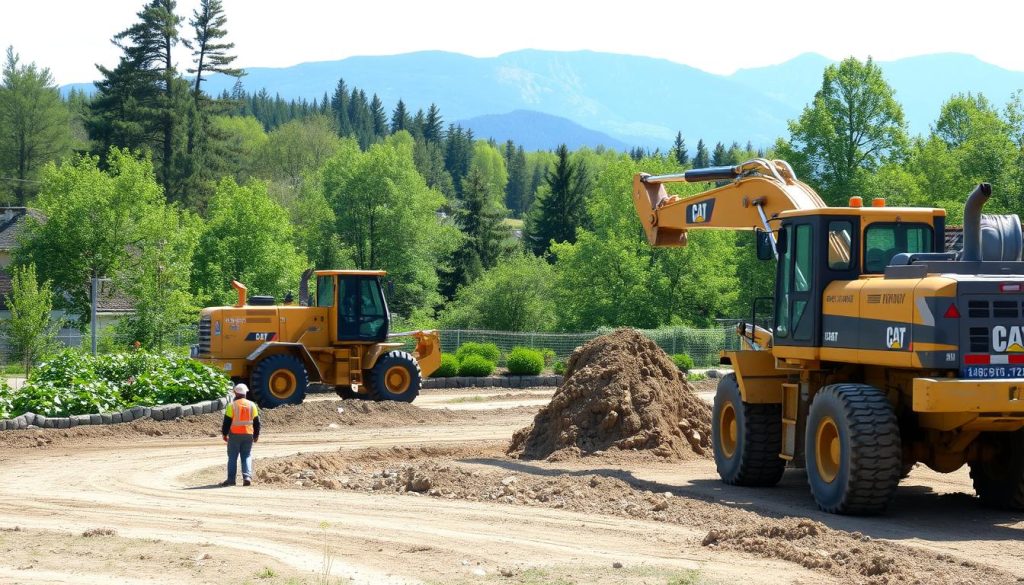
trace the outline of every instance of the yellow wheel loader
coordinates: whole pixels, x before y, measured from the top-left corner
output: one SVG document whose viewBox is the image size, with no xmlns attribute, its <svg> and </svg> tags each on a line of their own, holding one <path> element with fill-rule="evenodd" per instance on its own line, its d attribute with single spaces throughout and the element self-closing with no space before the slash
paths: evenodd
<svg viewBox="0 0 1024 585">
<path fill-rule="evenodd" d="M 682 246 L 690 229 L 728 229 L 756 231 L 758 258 L 777 261 L 774 297 L 755 300 L 750 320 L 737 326 L 743 350 L 722 352 L 721 361 L 735 371 L 721 379 L 713 406 L 713 445 L 717 469 L 724 483 L 749 486 L 769 486 L 778 483 L 786 466 L 805 467 L 811 491 L 820 509 L 833 513 L 868 514 L 884 511 L 901 480 L 918 461 L 939 472 L 953 472 L 967 463 L 977 492 L 984 504 L 1024 510 L 1024 268 L 1020 220 L 1015 216 L 983 216 L 980 210 L 992 193 L 989 184 L 980 184 L 965 202 L 963 253 L 944 251 L 945 213 L 944 209 L 888 207 L 880 197 L 867 204 L 853 196 L 846 207 L 830 207 L 782 161 L 757 159 L 732 167 L 690 170 L 679 175 L 634 176 L 633 201 L 651 246 Z M 685 199 L 667 194 L 665 183 L 718 181 L 723 185 Z"/>
<path fill-rule="evenodd" d="M 198 344 L 192 348 L 192 357 L 225 373 L 237 382 L 245 382 L 250 388 L 250 398 L 265 407 L 302 403 L 309 383 L 320 383 L 334 387 L 340 397 L 412 402 L 418 395 L 423 377 L 431 375 L 440 366 L 440 340 L 437 330 L 390 333 L 390 315 L 381 282 L 384 271 L 324 270 L 303 274 L 299 304 L 276 304 L 272 297 L 248 297 L 244 284 L 231 282 L 239 295 L 235 306 L 206 308 L 201 313 Z M 403 337 L 413 337 L 417 344 L 412 354 L 402 350 L 403 344 L 392 340 Z M 308 279 L 312 273 L 316 276 L 315 298 L 308 295 Z"/>
</svg>

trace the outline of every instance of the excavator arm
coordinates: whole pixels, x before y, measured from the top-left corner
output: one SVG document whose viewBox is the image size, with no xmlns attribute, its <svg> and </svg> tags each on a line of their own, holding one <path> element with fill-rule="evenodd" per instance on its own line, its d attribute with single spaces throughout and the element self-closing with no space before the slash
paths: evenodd
<svg viewBox="0 0 1024 585">
<path fill-rule="evenodd" d="M 751 230 L 757 228 L 772 233 L 768 221 L 783 211 L 821 208 L 827 205 L 812 188 L 798 180 L 789 164 L 780 160 L 753 159 L 736 166 L 694 169 L 678 174 L 654 176 L 642 173 L 634 175 L 633 192 L 634 204 L 650 245 L 661 247 L 682 246 L 686 244 L 686 234 L 691 229 L 722 229 Z M 664 184 L 674 182 L 702 182 L 731 180 L 728 184 L 691 196 L 682 198 L 667 194 Z"/>
</svg>

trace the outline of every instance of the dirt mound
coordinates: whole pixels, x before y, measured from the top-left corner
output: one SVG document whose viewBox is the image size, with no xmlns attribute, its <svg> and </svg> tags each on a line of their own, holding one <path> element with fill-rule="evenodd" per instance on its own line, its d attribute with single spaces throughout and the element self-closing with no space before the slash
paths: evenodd
<svg viewBox="0 0 1024 585">
<path fill-rule="evenodd" d="M 374 402 L 355 400 L 312 400 L 303 404 L 262 410 L 261 419 L 264 433 L 329 430 L 344 426 L 392 426 L 396 425 L 446 422 L 462 416 L 454 411 L 422 409 L 411 404 L 394 402 Z M 191 416 L 169 421 L 158 421 L 143 419 L 124 424 L 76 427 L 71 429 L 34 429 L 0 432 L 0 447 L 29 448 L 57 446 L 69 443 L 85 443 L 99 439 L 112 439 L 137 440 L 141 437 L 201 438 L 219 436 L 223 412 L 208 414 Z"/>
<path fill-rule="evenodd" d="M 536 416 L 533 425 L 515 433 L 508 453 L 527 459 L 568 456 L 610 449 L 633 450 L 650 450 L 657 456 L 682 459 L 710 455 L 710 408 L 697 397 L 669 356 L 652 341 L 634 329 L 620 329 L 612 333 L 593 339 L 575 350 L 568 361 L 564 382 L 547 405 Z"/>
</svg>

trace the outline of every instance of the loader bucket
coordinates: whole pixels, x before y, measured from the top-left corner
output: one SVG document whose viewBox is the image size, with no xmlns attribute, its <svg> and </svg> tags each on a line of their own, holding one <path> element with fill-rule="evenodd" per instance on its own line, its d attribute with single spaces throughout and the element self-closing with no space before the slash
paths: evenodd
<svg viewBox="0 0 1024 585">
<path fill-rule="evenodd" d="M 420 366 L 422 375 L 429 376 L 439 368 L 441 363 L 441 351 L 440 338 L 437 330 L 427 330 L 425 331 L 417 331 L 411 334 L 417 341 L 414 354 Z"/>
</svg>

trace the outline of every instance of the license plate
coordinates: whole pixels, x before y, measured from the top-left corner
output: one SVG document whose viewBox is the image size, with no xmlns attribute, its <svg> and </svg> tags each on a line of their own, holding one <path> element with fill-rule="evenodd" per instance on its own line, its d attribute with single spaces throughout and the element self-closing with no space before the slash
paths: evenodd
<svg viewBox="0 0 1024 585">
<path fill-rule="evenodd" d="M 1004 365 L 990 366 L 970 366 L 962 368 L 960 374 L 962 378 L 973 379 L 992 379 L 1015 378 L 1024 378 L 1024 366 L 1016 366 Z"/>
</svg>

